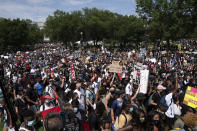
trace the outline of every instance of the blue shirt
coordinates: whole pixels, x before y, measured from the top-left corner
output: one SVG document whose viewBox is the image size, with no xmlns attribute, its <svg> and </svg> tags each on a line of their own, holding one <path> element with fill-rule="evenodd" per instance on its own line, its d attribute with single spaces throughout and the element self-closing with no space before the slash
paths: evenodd
<svg viewBox="0 0 197 131">
<path fill-rule="evenodd" d="M 123 101 L 124 100 L 115 100 L 112 104 L 111 108 L 112 108 L 114 112 L 114 116 L 118 116 L 121 112 Z"/>
<path fill-rule="evenodd" d="M 37 91 L 37 92 L 39 95 L 42 94 L 43 90 L 41 89 L 43 88 L 42 85 L 37 83 L 38 84 L 33 85 L 36 87 Z"/>
</svg>

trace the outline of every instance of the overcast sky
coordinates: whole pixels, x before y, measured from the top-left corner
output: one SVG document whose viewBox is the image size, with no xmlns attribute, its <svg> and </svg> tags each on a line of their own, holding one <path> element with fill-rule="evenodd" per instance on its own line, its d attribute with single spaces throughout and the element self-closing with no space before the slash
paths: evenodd
<svg viewBox="0 0 197 131">
<path fill-rule="evenodd" d="M 44 22 L 48 15 L 52 15 L 54 11 L 58 9 L 63 11 L 70 12 L 76 10 L 80 10 L 85 7 L 91 8 L 95 7 L 99 9 L 106 9 L 111 11 L 114 12 L 125 15 L 132 15 L 130 14 L 136 15 L 135 10 L 136 7 L 135 0 L 0 0 L 0 17 L 11 18 L 11 19 L 15 18 L 30 19 L 34 21 L 40 22 L 40 21 Z"/>
</svg>

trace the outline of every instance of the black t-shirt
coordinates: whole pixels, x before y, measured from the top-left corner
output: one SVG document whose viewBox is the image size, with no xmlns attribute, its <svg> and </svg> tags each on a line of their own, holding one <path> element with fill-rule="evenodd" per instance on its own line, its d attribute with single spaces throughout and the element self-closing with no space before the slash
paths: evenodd
<svg viewBox="0 0 197 131">
<path fill-rule="evenodd" d="M 30 100 L 34 101 L 35 103 L 38 98 L 38 97 L 37 93 L 33 90 L 35 89 L 29 88 L 28 88 L 26 92 L 26 96 L 28 96 Z M 30 107 L 31 105 L 35 105 L 29 102 Z"/>
<path fill-rule="evenodd" d="M 152 100 L 156 103 L 157 103 L 158 106 L 160 103 L 161 97 L 158 92 L 155 92 L 152 97 Z"/>
<path fill-rule="evenodd" d="M 100 126 L 99 119 L 95 113 L 93 111 L 89 116 L 89 120 L 90 130 L 95 129 L 96 130 L 100 130 Z"/>
<path fill-rule="evenodd" d="M 18 110 L 21 115 L 23 111 L 27 110 L 27 102 L 25 100 L 24 102 L 20 99 L 16 99 L 15 104 L 16 107 L 18 107 Z"/>
</svg>

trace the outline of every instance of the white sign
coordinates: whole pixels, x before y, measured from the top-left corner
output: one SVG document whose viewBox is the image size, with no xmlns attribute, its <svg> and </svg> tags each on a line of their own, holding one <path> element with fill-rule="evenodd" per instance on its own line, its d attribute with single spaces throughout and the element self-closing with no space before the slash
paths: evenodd
<svg viewBox="0 0 197 131">
<path fill-rule="evenodd" d="M 140 93 L 142 93 L 146 94 L 147 92 L 148 83 L 149 75 L 149 70 L 141 70 L 140 73 Z"/>
</svg>

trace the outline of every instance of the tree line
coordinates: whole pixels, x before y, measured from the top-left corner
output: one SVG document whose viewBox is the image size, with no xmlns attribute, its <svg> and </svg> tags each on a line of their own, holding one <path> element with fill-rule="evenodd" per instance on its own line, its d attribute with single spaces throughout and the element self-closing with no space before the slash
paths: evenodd
<svg viewBox="0 0 197 131">
<path fill-rule="evenodd" d="M 47 17 L 44 28 L 43 30 L 40 30 L 36 24 L 29 20 L 24 20 L 16 19 L 12 20 L 8 19 L 0 19 L 0 47 L 7 47 L 8 45 L 17 47 L 22 45 L 26 45 L 38 43 L 43 41 L 44 34 L 49 37 L 51 42 L 62 42 L 69 46 L 70 44 L 80 40 L 83 42 L 93 40 L 95 44 L 99 41 L 103 41 L 104 43 L 108 43 L 112 45 L 120 44 L 120 47 L 133 46 L 141 42 L 148 43 L 160 43 L 161 41 L 165 41 L 168 43 L 171 41 L 177 41 L 183 39 L 197 39 L 197 0 L 136 0 L 136 10 L 137 16 L 131 15 L 123 15 L 106 10 L 102 10 L 95 8 L 85 8 L 81 10 L 71 12 L 67 12 L 59 10 L 57 10 L 51 15 Z"/>
<path fill-rule="evenodd" d="M 90 8 L 85 8 L 80 11 L 74 11 L 70 13 L 58 10 L 54 12 L 53 16 L 49 16 L 46 21 L 45 26 L 45 31 L 52 41 L 60 41 L 65 43 L 66 44 L 70 42 L 75 42 L 79 40 L 86 41 L 93 40 L 95 44 L 99 41 L 109 41 L 110 43 L 114 43 L 118 42 L 123 45 L 129 42 L 136 42 L 143 41 L 145 29 L 144 28 L 144 24 L 143 20 L 137 17 L 132 15 L 128 16 L 127 15 L 125 16 L 105 10 L 100 10 L 96 8 L 88 9 Z"/>
<path fill-rule="evenodd" d="M 43 34 L 41 30 L 39 29 L 38 25 L 34 23 L 30 20 L 24 20 L 16 19 L 10 20 L 12 19 L 7 19 L 1 18 L 0 21 L 0 46 L 1 52 L 11 50 L 15 50 L 23 48 L 25 46 L 27 47 L 36 43 L 42 42 L 43 40 Z"/>
</svg>

